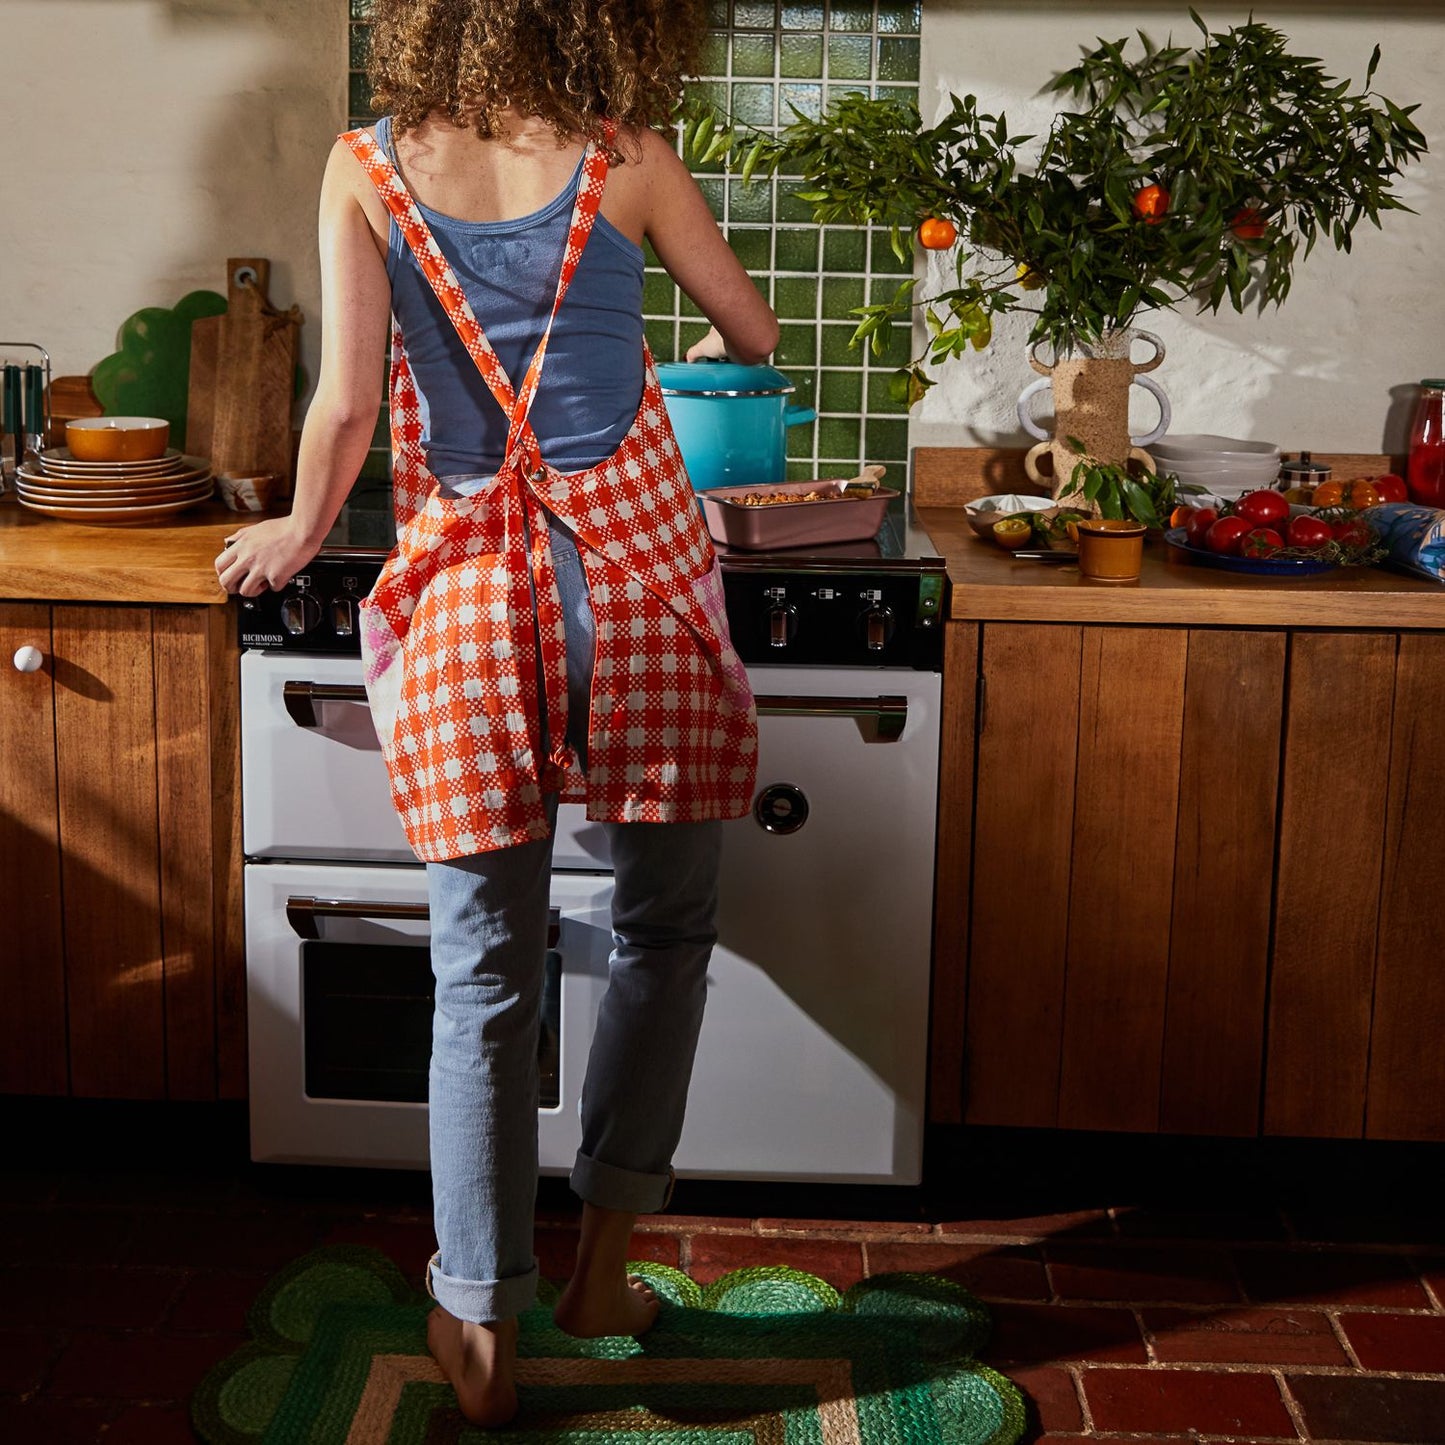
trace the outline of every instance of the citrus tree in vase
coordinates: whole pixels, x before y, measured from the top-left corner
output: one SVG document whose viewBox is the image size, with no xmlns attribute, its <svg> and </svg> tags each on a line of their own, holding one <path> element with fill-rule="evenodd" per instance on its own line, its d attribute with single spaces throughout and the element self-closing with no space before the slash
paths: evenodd
<svg viewBox="0 0 1445 1445">
<path fill-rule="evenodd" d="M 846 94 L 816 120 L 801 115 L 775 136 L 695 105 L 685 123 L 685 150 L 695 161 L 727 157 L 746 179 L 760 173 L 799 176 L 817 222 L 885 225 L 902 260 L 912 233 L 925 248 L 951 254 L 952 274 L 926 296 L 917 277 L 903 281 L 891 300 L 859 308 L 856 339 L 883 353 L 892 327 L 923 313 L 927 344 L 893 379 L 896 399 L 914 404 L 934 382 L 927 369 L 989 344 L 996 316 L 1017 310 L 1033 313 L 1030 343 L 1049 343 L 1057 355 L 1118 355 L 1129 327 L 1145 313 L 1189 303 L 1206 310 L 1279 305 L 1289 292 L 1294 267 L 1321 239 L 1346 252 L 1357 224 L 1405 208 L 1394 187 L 1404 167 L 1428 148 L 1413 111 L 1369 90 L 1381 54 L 1376 46 L 1360 90 L 1327 74 L 1318 60 L 1292 55 L 1282 32 L 1256 21 L 1213 33 L 1193 9 L 1194 45 L 1154 44 L 1141 30 L 1133 40 L 1102 41 L 1046 87 L 1064 102 L 1044 136 L 1014 135 L 1004 115 L 985 114 L 972 96 L 957 98 L 939 122 L 925 126 L 915 105 Z"/>
</svg>

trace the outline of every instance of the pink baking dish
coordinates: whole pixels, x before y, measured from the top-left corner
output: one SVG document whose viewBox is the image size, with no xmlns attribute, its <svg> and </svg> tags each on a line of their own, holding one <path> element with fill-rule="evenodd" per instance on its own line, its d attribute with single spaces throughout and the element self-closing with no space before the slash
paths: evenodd
<svg viewBox="0 0 1445 1445">
<path fill-rule="evenodd" d="M 746 550 L 764 550 L 872 539 L 881 528 L 890 502 L 900 494 L 895 490 L 877 487 L 871 496 L 831 500 L 802 501 L 804 495 L 811 492 L 842 494 L 844 481 L 807 481 L 801 482 L 715 488 L 698 493 L 711 537 L 718 543 Z M 735 499 L 753 493 L 793 496 L 801 500 L 748 506 Z"/>
</svg>

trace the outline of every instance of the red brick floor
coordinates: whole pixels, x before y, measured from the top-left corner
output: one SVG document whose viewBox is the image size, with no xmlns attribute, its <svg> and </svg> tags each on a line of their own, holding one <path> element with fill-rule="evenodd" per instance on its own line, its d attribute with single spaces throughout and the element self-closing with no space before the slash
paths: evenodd
<svg viewBox="0 0 1445 1445">
<path fill-rule="evenodd" d="M 1445 1445 L 1445 1220 L 1414 1179 L 1438 1176 L 1441 1151 L 1317 1147 L 1259 1170 L 1260 1146 L 1245 1146 L 1253 1173 L 1234 1186 L 1201 1189 L 1198 1180 L 1239 1163 L 1219 1145 L 1189 1166 L 1156 1171 L 1151 1143 L 1074 1141 L 1052 1175 L 1046 1160 L 1011 1192 L 998 1181 L 1015 1154 L 1061 1149 L 1057 1136 L 979 1132 L 947 1136 L 951 1164 L 910 1190 L 680 1183 L 672 1212 L 647 1220 L 636 1235 L 636 1256 L 676 1264 L 704 1283 L 741 1264 L 782 1263 L 813 1271 L 842 1289 L 868 1275 L 897 1270 L 932 1270 L 964 1283 L 991 1304 L 995 1334 L 983 1358 L 1017 1382 L 1030 1401 L 1030 1442 L 1116 1441 L 1120 1445 L 1311 1442 L 1325 1445 Z M 198 1150 L 129 1148 L 112 1126 L 104 1148 L 83 1136 L 12 1153 L 0 1200 L 0 1440 L 18 1445 L 164 1445 L 192 1440 L 186 1399 L 203 1372 L 245 1340 L 245 1309 L 272 1269 L 324 1242 L 370 1243 L 417 1275 L 433 1247 L 425 1176 L 249 1166 L 234 1122 Z M 545 1275 L 565 1277 L 576 1235 L 564 1183 L 547 1179 L 540 1194 L 537 1251 Z"/>
</svg>

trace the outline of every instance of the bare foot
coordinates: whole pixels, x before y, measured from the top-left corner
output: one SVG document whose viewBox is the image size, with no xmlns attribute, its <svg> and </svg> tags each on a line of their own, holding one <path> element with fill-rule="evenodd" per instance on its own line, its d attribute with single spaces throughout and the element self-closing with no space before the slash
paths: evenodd
<svg viewBox="0 0 1445 1445">
<path fill-rule="evenodd" d="M 517 1415 L 518 1403 L 514 1380 L 517 1338 L 517 1321 L 512 1319 L 483 1324 L 463 1322 L 439 1306 L 429 1313 L 427 1334 L 429 1350 L 456 1393 L 462 1413 L 471 1423 L 484 1428 L 505 1425 Z"/>
<path fill-rule="evenodd" d="M 595 1338 L 607 1336 L 636 1336 L 644 1333 L 654 1324 L 660 1308 L 660 1301 L 649 1285 L 638 1276 L 609 1274 L 605 1277 L 587 1273 L 580 1268 L 567 1285 L 554 1310 L 554 1320 L 559 1329 L 577 1338 Z"/>
</svg>

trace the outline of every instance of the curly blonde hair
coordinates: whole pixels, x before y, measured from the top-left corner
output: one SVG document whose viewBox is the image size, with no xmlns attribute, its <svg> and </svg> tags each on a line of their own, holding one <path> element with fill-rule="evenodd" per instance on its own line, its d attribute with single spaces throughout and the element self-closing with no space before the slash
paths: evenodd
<svg viewBox="0 0 1445 1445">
<path fill-rule="evenodd" d="M 509 107 L 547 121 L 561 138 L 578 135 L 597 139 L 603 117 L 631 126 L 659 126 L 670 122 L 681 95 L 683 76 L 695 75 L 707 23 L 707 0 L 373 0 L 368 68 L 373 108 L 404 132 L 435 113 L 486 138 L 496 134 L 500 112 Z"/>
</svg>

